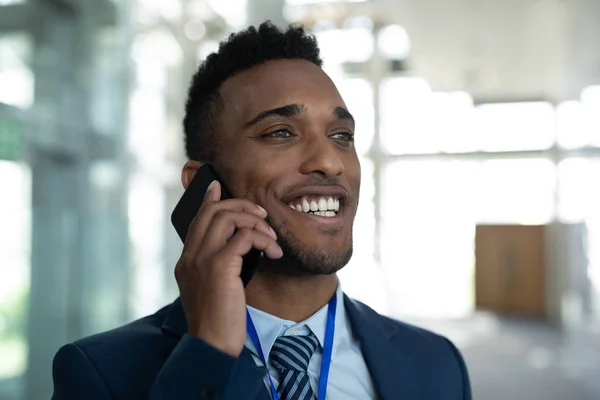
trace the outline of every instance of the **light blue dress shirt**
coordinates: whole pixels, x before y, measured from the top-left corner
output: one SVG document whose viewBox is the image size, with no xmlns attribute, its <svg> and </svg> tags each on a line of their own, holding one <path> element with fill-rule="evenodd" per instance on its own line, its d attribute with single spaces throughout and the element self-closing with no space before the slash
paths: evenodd
<svg viewBox="0 0 600 400">
<path fill-rule="evenodd" d="M 327 400 L 361 400 L 376 399 L 374 385 L 361 351 L 359 342 L 352 333 L 350 322 L 346 314 L 341 286 L 338 282 L 338 287 L 336 292 L 337 300 L 334 339 L 330 372 L 327 389 Z M 280 374 L 271 364 L 269 356 L 271 349 L 277 338 L 284 335 L 306 335 L 312 332 L 319 341 L 319 346 L 313 355 L 309 364 L 308 373 L 313 393 L 317 394 L 326 324 L 328 304 L 311 316 L 300 323 L 282 319 L 249 306 L 249 312 L 258 334 L 271 377 L 276 388 L 279 384 Z M 257 366 L 264 366 L 250 337 L 247 335 L 245 345 L 251 352 Z M 270 384 L 267 376 L 265 376 L 265 383 L 270 394 Z"/>
</svg>

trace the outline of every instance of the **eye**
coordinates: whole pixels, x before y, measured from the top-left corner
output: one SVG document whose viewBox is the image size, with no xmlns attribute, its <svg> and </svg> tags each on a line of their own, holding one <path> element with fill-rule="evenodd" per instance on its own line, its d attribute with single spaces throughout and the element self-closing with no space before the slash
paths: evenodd
<svg viewBox="0 0 600 400">
<path fill-rule="evenodd" d="M 275 130 L 265 134 L 265 137 L 281 138 L 285 138 L 293 136 L 291 132 L 287 129 L 281 128 L 276 130 Z"/>
<path fill-rule="evenodd" d="M 332 136 L 334 139 L 343 141 L 348 142 L 354 142 L 354 136 L 352 133 L 348 132 L 336 132 L 338 133 L 334 133 Z"/>
</svg>

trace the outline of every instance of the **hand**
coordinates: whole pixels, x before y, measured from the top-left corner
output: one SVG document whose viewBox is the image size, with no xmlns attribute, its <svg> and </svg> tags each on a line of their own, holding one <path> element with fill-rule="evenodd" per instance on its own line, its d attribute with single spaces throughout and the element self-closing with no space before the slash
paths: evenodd
<svg viewBox="0 0 600 400">
<path fill-rule="evenodd" d="M 283 253 L 276 241 L 276 234 L 264 220 L 267 215 L 265 210 L 252 202 L 242 199 L 229 199 L 221 201 L 221 185 L 215 180 L 209 187 L 197 215 L 190 225 L 182 254 L 175 268 L 175 274 L 188 326 L 188 332 L 224 352 L 236 357 L 242 352 L 246 336 L 246 302 L 244 288 L 240 276 L 243 256 L 253 248 L 264 251 L 266 256 L 273 259 L 281 257 Z"/>
</svg>

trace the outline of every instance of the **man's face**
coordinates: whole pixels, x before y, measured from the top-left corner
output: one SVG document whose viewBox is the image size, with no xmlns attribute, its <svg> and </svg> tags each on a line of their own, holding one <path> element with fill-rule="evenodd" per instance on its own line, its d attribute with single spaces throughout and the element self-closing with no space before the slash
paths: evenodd
<svg viewBox="0 0 600 400">
<path fill-rule="evenodd" d="M 305 60 L 275 60 L 256 66 L 229 79 L 221 86 L 222 107 L 217 120 L 217 139 L 219 155 L 217 170 L 234 197 L 245 197 L 263 206 L 268 212 L 268 222 L 276 232 L 285 256 L 280 260 L 267 262 L 263 267 L 273 272 L 288 274 L 329 274 L 337 271 L 347 263 L 352 253 L 352 227 L 358 203 L 360 184 L 360 166 L 353 142 L 354 122 L 334 84 L 320 68 Z"/>
</svg>

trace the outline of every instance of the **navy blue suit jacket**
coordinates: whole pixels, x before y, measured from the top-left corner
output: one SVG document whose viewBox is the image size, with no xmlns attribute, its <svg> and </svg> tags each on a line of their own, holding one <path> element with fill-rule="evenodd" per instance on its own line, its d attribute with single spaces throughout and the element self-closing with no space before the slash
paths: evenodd
<svg viewBox="0 0 600 400">
<path fill-rule="evenodd" d="M 53 367 L 54 391 L 52 400 L 92 400 L 181 399 L 268 400 L 270 397 L 263 380 L 265 369 L 256 366 L 247 348 L 236 358 L 224 354 L 201 340 L 186 333 L 185 317 L 179 299 L 157 313 L 120 328 L 80 340 L 62 347 L 55 357 Z M 433 333 L 384 317 L 365 305 L 345 296 L 344 301 L 354 334 L 358 337 L 379 398 L 385 400 L 471 400 L 471 395 L 468 374 L 461 355 L 450 341 Z"/>
</svg>

